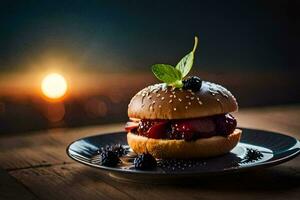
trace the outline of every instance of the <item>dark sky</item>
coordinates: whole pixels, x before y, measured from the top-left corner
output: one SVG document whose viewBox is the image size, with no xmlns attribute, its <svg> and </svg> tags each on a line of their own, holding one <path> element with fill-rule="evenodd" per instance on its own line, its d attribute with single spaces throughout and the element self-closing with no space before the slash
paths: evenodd
<svg viewBox="0 0 300 200">
<path fill-rule="evenodd" d="M 287 68 L 292 69 L 298 67 L 299 61 L 294 58 L 295 53 L 299 39 L 296 28 L 298 21 L 296 10 L 288 12 L 290 1 L 216 1 L 212 0 L 202 1 L 73 1 L 27 1 L 18 2 L 14 1 L 1 1 L 0 14 L 0 72 L 20 70 L 27 68 L 24 63 L 31 62 L 45 55 L 63 55 L 68 59 L 72 60 L 82 68 L 89 70 L 118 71 L 143 70 L 149 70 L 149 66 L 155 63 L 167 63 L 174 64 L 193 47 L 193 37 L 197 35 L 200 41 L 198 50 L 196 54 L 196 64 L 199 69 L 210 71 L 243 70 L 283 70 Z"/>
</svg>

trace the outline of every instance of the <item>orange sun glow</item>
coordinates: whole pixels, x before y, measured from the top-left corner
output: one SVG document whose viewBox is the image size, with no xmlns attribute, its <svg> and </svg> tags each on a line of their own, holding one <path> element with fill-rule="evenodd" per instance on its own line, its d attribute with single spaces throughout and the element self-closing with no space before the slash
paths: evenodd
<svg viewBox="0 0 300 200">
<path fill-rule="evenodd" d="M 68 87 L 66 79 L 61 75 L 56 73 L 53 73 L 46 75 L 43 79 L 41 83 L 41 88 L 42 92 L 47 98 L 55 100 L 56 99 L 58 99 L 62 97 L 66 94 Z"/>
</svg>

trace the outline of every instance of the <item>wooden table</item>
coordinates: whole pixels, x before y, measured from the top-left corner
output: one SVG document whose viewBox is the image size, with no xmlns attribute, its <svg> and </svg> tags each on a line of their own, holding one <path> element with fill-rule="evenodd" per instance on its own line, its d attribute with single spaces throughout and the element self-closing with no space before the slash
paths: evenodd
<svg viewBox="0 0 300 200">
<path fill-rule="evenodd" d="M 122 130 L 123 124 L 112 124 L 112 125 L 67 129 L 49 130 L 16 135 L 6 135 L 0 137 L 0 190 L 0 199 L 123 199 L 149 199 L 153 200 L 160 199 L 231 199 L 300 199 L 300 156 L 286 163 L 270 168 L 246 173 L 206 178 L 195 184 L 163 185 L 140 184 L 116 182 L 105 176 L 97 170 L 77 163 L 68 158 L 65 152 L 66 146 L 75 139 L 86 136 Z M 287 106 L 245 109 L 236 114 L 240 126 L 283 132 L 294 137 L 300 138 L 300 105 Z"/>
</svg>

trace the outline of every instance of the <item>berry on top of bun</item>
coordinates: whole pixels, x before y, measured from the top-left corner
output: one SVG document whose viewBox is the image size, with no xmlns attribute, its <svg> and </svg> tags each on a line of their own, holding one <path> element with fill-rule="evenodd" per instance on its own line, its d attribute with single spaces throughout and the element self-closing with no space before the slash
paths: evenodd
<svg viewBox="0 0 300 200">
<path fill-rule="evenodd" d="M 127 138 L 129 146 L 138 154 L 149 153 L 157 158 L 195 158 L 215 156 L 223 154 L 228 152 L 235 147 L 239 140 L 241 135 L 241 130 L 236 128 L 237 124 L 236 120 L 230 113 L 236 111 L 238 107 L 236 99 L 227 89 L 220 85 L 203 80 L 195 76 L 185 78 L 192 68 L 194 59 L 194 54 L 198 43 L 198 39 L 196 36 L 193 49 L 179 61 L 175 67 L 167 64 L 156 64 L 152 66 L 152 71 L 157 78 L 163 82 L 158 84 L 151 85 L 138 92 L 131 100 L 128 106 L 128 115 L 130 120 L 126 124 L 125 129 L 128 133 Z"/>
</svg>

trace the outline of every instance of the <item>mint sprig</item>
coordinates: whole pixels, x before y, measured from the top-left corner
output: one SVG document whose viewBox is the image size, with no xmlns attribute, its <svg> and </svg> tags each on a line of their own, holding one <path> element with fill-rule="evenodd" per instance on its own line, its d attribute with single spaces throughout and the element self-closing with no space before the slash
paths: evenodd
<svg viewBox="0 0 300 200">
<path fill-rule="evenodd" d="M 182 77 L 184 77 L 188 74 L 191 69 L 193 65 L 194 57 L 194 53 L 197 47 L 198 43 L 198 39 L 199 38 L 195 37 L 195 41 L 193 49 L 190 53 L 183 57 L 176 66 L 176 69 L 180 71 L 182 75 Z"/>
<path fill-rule="evenodd" d="M 188 74 L 191 69 L 193 65 L 194 57 L 194 53 L 197 47 L 198 43 L 198 39 L 196 36 L 194 46 L 191 52 L 186 55 L 180 60 L 176 66 L 176 67 L 171 66 L 173 65 L 163 64 L 156 64 L 152 66 L 152 71 L 157 78 L 162 81 L 169 85 L 174 87 L 181 88 L 183 85 L 182 81 L 184 77 Z"/>
<path fill-rule="evenodd" d="M 160 80 L 168 84 L 171 84 L 177 81 L 177 80 L 181 80 L 182 76 L 181 72 L 172 66 L 167 64 L 156 64 L 152 66 L 152 70 L 155 76 Z"/>
</svg>

